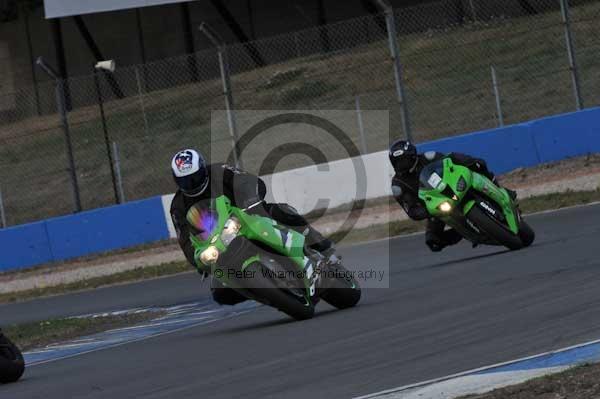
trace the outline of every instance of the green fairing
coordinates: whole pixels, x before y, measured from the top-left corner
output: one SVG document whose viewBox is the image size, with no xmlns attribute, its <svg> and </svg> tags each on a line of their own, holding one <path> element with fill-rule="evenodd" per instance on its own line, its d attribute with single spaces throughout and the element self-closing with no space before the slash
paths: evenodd
<svg viewBox="0 0 600 399">
<path fill-rule="evenodd" d="M 312 283 L 304 272 L 305 266 L 308 262 L 308 258 L 304 255 L 304 245 L 305 237 L 301 234 L 284 226 L 278 224 L 270 218 L 249 214 L 241 208 L 234 207 L 226 196 L 221 196 L 211 201 L 210 207 L 219 216 L 213 232 L 205 241 L 198 236 L 191 233 L 190 239 L 195 251 L 195 257 L 197 264 L 201 267 L 210 267 L 211 274 L 225 286 L 236 288 L 232 280 L 228 278 L 227 273 L 215 274 L 216 269 L 220 269 L 217 263 L 210 265 L 202 265 L 201 255 L 210 245 L 217 248 L 221 257 L 228 247 L 221 237 L 228 219 L 234 217 L 240 222 L 241 227 L 237 235 L 252 241 L 263 243 L 277 252 L 290 258 L 297 269 L 298 274 L 303 276 L 308 299 L 310 295 L 310 288 Z M 242 261 L 242 272 L 251 264 L 261 260 L 261 255 L 257 253 L 250 256 Z M 192 222 L 190 212 L 194 212 L 192 208 L 188 214 L 188 222 Z"/>
<path fill-rule="evenodd" d="M 439 219 L 462 233 L 464 229 L 463 221 L 468 212 L 472 209 L 476 202 L 468 193 L 472 190 L 480 192 L 500 206 L 505 217 L 508 229 L 515 234 L 519 232 L 518 211 L 506 190 L 497 186 L 486 177 L 463 166 L 454 164 L 450 158 L 445 158 L 441 161 L 443 165 L 443 174 L 435 189 L 421 178 L 421 184 L 418 197 L 423 200 L 430 215 Z M 447 201 L 452 207 L 453 212 L 445 212 L 440 209 L 440 205 Z M 464 181 L 464 188 L 460 191 L 458 187 L 461 176 Z M 452 190 L 452 197 L 443 192 L 448 187 Z M 460 208 L 460 212 L 455 211 Z"/>
</svg>

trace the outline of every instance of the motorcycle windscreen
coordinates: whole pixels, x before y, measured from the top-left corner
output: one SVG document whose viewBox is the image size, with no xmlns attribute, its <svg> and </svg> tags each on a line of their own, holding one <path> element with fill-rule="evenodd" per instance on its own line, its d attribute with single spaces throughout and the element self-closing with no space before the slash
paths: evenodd
<svg viewBox="0 0 600 399">
<path fill-rule="evenodd" d="M 443 160 L 439 160 L 431 163 L 423 168 L 421 172 L 419 177 L 419 181 L 420 187 L 429 190 L 433 190 L 437 188 L 443 179 L 443 173 L 444 169 Z"/>
<path fill-rule="evenodd" d="M 208 240 L 215 232 L 218 226 L 219 217 L 217 212 L 213 210 L 211 203 L 202 202 L 193 206 L 188 212 L 187 217 L 187 221 L 197 230 L 196 235 L 199 238 L 204 241 Z"/>
</svg>

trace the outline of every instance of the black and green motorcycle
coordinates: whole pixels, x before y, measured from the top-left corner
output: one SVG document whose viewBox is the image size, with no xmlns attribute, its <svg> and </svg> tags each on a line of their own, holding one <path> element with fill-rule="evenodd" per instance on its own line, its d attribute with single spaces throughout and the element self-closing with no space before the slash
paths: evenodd
<svg viewBox="0 0 600 399">
<path fill-rule="evenodd" d="M 455 164 L 447 157 L 428 164 L 421 172 L 419 178 L 419 196 L 425 203 L 430 215 L 441 220 L 474 244 L 500 245 L 515 250 L 531 245 L 535 238 L 535 233 L 523 218 L 517 204 L 504 188 L 499 187 L 486 177 L 463 166 Z"/>
<path fill-rule="evenodd" d="M 248 298 L 273 307 L 298 320 L 311 318 L 314 314 L 316 305 L 321 298 L 339 309 L 353 307 L 360 301 L 361 290 L 353 275 L 340 264 L 333 265 L 326 262 L 323 255 L 305 245 L 304 235 L 278 223 L 271 218 L 255 214 L 248 209 L 243 209 L 233 206 L 226 196 L 221 197 L 201 201 L 192 207 L 187 214 L 187 221 L 195 230 L 191 235 L 191 241 L 194 247 L 197 264 L 209 273 L 224 286 L 231 288 Z"/>
</svg>

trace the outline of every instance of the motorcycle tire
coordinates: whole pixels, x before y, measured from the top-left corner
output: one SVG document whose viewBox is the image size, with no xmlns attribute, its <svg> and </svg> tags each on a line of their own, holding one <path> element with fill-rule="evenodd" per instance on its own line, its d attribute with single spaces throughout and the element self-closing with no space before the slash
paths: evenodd
<svg viewBox="0 0 600 399">
<path fill-rule="evenodd" d="M 10 383 L 15 382 L 21 378 L 25 370 L 25 365 L 23 356 L 19 348 L 0 332 L 0 383 Z"/>
<path fill-rule="evenodd" d="M 466 216 L 471 222 L 499 244 L 504 246 L 512 250 L 520 250 L 524 245 L 521 238 L 517 235 L 511 232 L 507 227 L 503 226 L 484 211 L 475 205 L 467 214 Z"/>
</svg>

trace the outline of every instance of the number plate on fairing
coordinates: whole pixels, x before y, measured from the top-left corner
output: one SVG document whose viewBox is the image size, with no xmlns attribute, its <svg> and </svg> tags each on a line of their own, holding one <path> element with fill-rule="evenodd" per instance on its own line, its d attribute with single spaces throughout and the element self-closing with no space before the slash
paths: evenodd
<svg viewBox="0 0 600 399">
<path fill-rule="evenodd" d="M 428 180 L 428 183 L 431 187 L 436 188 L 437 188 L 440 183 L 441 183 L 442 179 L 438 174 L 434 172 L 434 173 L 431 174 Z"/>
</svg>

